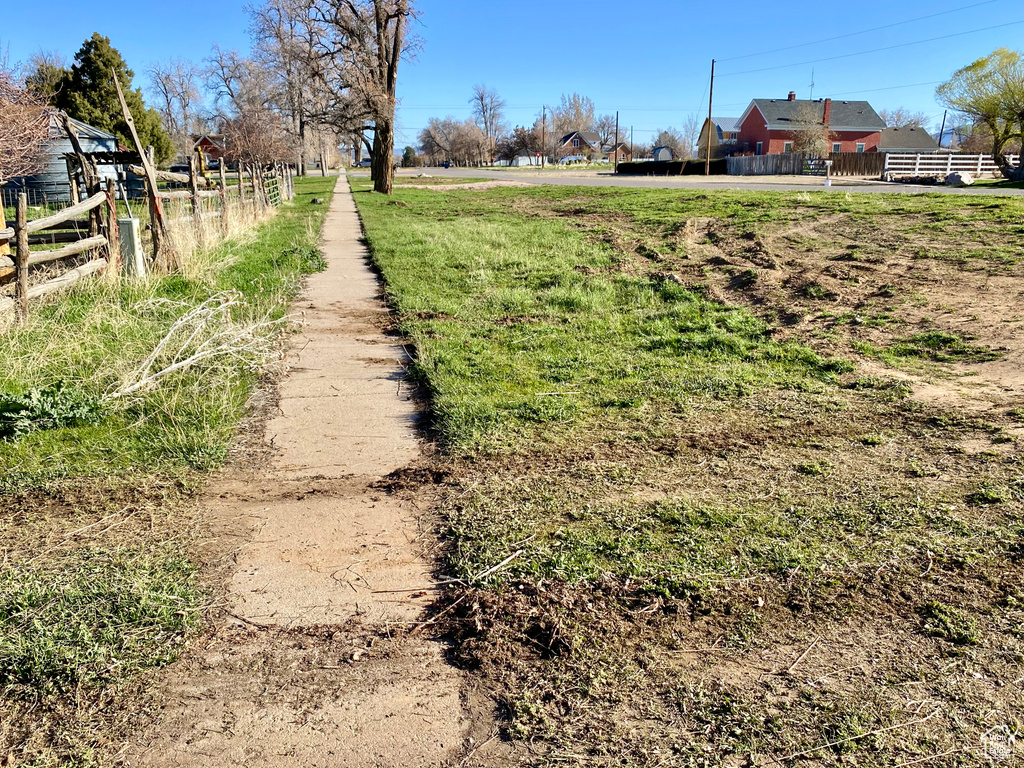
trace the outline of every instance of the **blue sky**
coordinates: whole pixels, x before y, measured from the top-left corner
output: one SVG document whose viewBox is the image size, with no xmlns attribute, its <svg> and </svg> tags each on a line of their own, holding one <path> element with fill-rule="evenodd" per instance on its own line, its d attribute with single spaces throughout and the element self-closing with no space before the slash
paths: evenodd
<svg viewBox="0 0 1024 768">
<path fill-rule="evenodd" d="M 793 0 L 775 2 L 694 3 L 683 0 L 643 0 L 634 3 L 591 0 L 572 22 L 563 6 L 541 0 L 506 3 L 459 0 L 419 0 L 416 28 L 422 47 L 400 70 L 399 144 L 414 143 L 416 134 L 430 116 L 468 117 L 472 85 L 479 82 L 497 90 L 508 104 L 507 117 L 514 124 L 531 124 L 544 105 L 557 104 L 562 93 L 578 92 L 593 99 L 599 113 L 619 111 L 623 128 L 633 127 L 637 141 L 646 141 L 655 129 L 681 125 L 688 113 L 706 114 L 710 61 L 716 58 L 715 116 L 738 116 L 752 97 L 784 98 L 790 89 L 807 99 L 813 74 L 814 96 L 869 100 L 876 109 L 902 107 L 926 113 L 937 126 L 943 111 L 934 98 L 934 87 L 959 67 L 1001 46 L 1020 49 L 1024 33 L 1024 0 L 934 0 L 890 6 L 884 3 L 849 5 Z M 174 4 L 145 1 L 124 9 L 108 3 L 53 0 L 41 7 L 28 3 L 9 3 L 0 26 L 0 44 L 16 62 L 41 49 L 61 51 L 68 60 L 93 30 L 109 36 L 136 73 L 136 83 L 145 86 L 148 66 L 176 56 L 201 60 L 215 43 L 242 50 L 248 49 L 247 20 L 242 1 L 180 0 Z"/>
</svg>

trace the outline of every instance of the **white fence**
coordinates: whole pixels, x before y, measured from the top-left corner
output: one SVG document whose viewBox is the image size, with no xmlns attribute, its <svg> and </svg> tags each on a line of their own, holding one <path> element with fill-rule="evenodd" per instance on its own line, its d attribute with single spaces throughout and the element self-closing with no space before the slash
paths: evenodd
<svg viewBox="0 0 1024 768">
<path fill-rule="evenodd" d="M 967 172 L 977 175 L 988 173 L 998 173 L 998 167 L 991 155 L 972 155 L 951 153 L 931 154 L 887 153 L 884 173 L 934 176 L 947 175 L 954 172 Z M 1006 158 L 1011 165 L 1019 165 L 1020 155 L 1007 155 Z"/>
</svg>

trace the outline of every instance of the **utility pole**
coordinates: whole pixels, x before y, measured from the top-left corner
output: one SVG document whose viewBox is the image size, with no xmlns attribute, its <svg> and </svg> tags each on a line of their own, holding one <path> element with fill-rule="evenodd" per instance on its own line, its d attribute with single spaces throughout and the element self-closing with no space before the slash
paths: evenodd
<svg viewBox="0 0 1024 768">
<path fill-rule="evenodd" d="M 944 110 L 944 113 L 942 122 L 942 126 L 940 130 L 938 141 L 939 149 L 942 149 L 942 144 L 944 132 L 948 110 Z"/>
<path fill-rule="evenodd" d="M 616 115 L 616 120 L 615 137 L 613 151 L 615 155 L 614 167 L 616 174 L 619 161 L 619 151 L 618 147 L 619 143 L 619 113 L 617 110 Z"/>
<path fill-rule="evenodd" d="M 632 159 L 634 149 L 633 134 L 633 126 L 630 126 L 630 154 Z"/>
<path fill-rule="evenodd" d="M 712 116 L 713 100 L 714 74 L 715 70 L 715 60 L 712 60 L 711 69 L 711 75 L 709 93 L 709 105 L 707 131 L 706 153 L 705 176 L 710 176 L 710 160 L 711 138 L 711 132 L 713 128 Z"/>
<path fill-rule="evenodd" d="M 542 107 L 542 130 L 541 167 L 543 171 L 545 166 L 546 144 L 546 105 Z"/>
</svg>

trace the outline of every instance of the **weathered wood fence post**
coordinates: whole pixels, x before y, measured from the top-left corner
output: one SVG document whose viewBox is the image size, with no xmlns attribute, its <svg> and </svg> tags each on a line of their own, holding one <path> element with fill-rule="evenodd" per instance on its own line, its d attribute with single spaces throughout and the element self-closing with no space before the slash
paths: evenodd
<svg viewBox="0 0 1024 768">
<path fill-rule="evenodd" d="M 11 251 L 8 241 L 0 241 L 0 256 L 11 256 Z M 0 230 L 3 230 L 7 228 L 2 199 L 0 199 Z M 2 269 L 0 269 L 0 276 L 4 275 Z"/>
<path fill-rule="evenodd" d="M 221 208 L 221 229 L 223 238 L 227 238 L 229 231 L 227 185 L 227 180 L 225 168 L 225 162 L 222 157 L 219 163 L 219 173 Z"/>
<path fill-rule="evenodd" d="M 29 247 L 27 207 L 27 194 L 23 192 L 18 195 L 16 207 L 16 251 L 15 256 L 16 278 L 15 299 L 19 322 L 23 323 L 27 322 L 29 311 L 28 283 L 29 267 Z"/>
<path fill-rule="evenodd" d="M 116 196 L 116 182 L 112 179 L 107 179 L 106 184 L 105 228 L 104 234 L 107 239 L 107 262 L 106 275 L 109 281 L 114 282 L 119 279 L 121 266 L 121 256 Z"/>
<path fill-rule="evenodd" d="M 199 188 L 198 175 L 199 171 L 196 153 L 192 153 L 189 158 L 189 190 L 195 236 L 201 248 L 204 243 L 203 218 L 202 203 L 199 192 Z"/>
<path fill-rule="evenodd" d="M 167 225 L 159 193 L 152 154 L 143 147 L 136 128 L 133 117 L 127 105 L 117 73 L 112 70 L 113 77 L 123 114 L 144 169 L 149 202 L 151 221 L 151 232 L 153 240 L 153 261 L 156 268 L 166 273 L 176 270 L 180 265 L 172 248 L 167 240 Z"/>
</svg>

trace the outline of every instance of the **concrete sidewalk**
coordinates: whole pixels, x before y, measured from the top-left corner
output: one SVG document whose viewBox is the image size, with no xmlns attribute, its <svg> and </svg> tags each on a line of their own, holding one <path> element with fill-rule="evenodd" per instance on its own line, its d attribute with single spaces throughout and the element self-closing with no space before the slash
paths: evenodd
<svg viewBox="0 0 1024 768">
<path fill-rule="evenodd" d="M 439 766 L 462 757 L 477 719 L 469 714 L 463 676 L 444 661 L 440 644 L 417 636 L 392 642 L 391 635 L 423 620 L 435 577 L 420 552 L 417 513 L 411 502 L 374 487 L 382 478 L 418 459 L 421 449 L 415 426 L 419 413 L 404 383 L 405 349 L 380 330 L 386 310 L 379 281 L 372 269 L 347 179 L 341 176 L 322 234 L 327 271 L 313 275 L 295 308 L 304 312 L 305 327 L 292 339 L 287 357 L 291 370 L 280 386 L 279 413 L 266 424 L 266 442 L 274 449 L 272 464 L 263 470 L 230 473 L 208 493 L 203 513 L 224 531 L 216 543 L 228 571 L 228 618 L 206 645 L 170 669 L 161 691 L 164 710 L 158 727 L 143 736 L 133 765 L 271 768 Z"/>
</svg>

